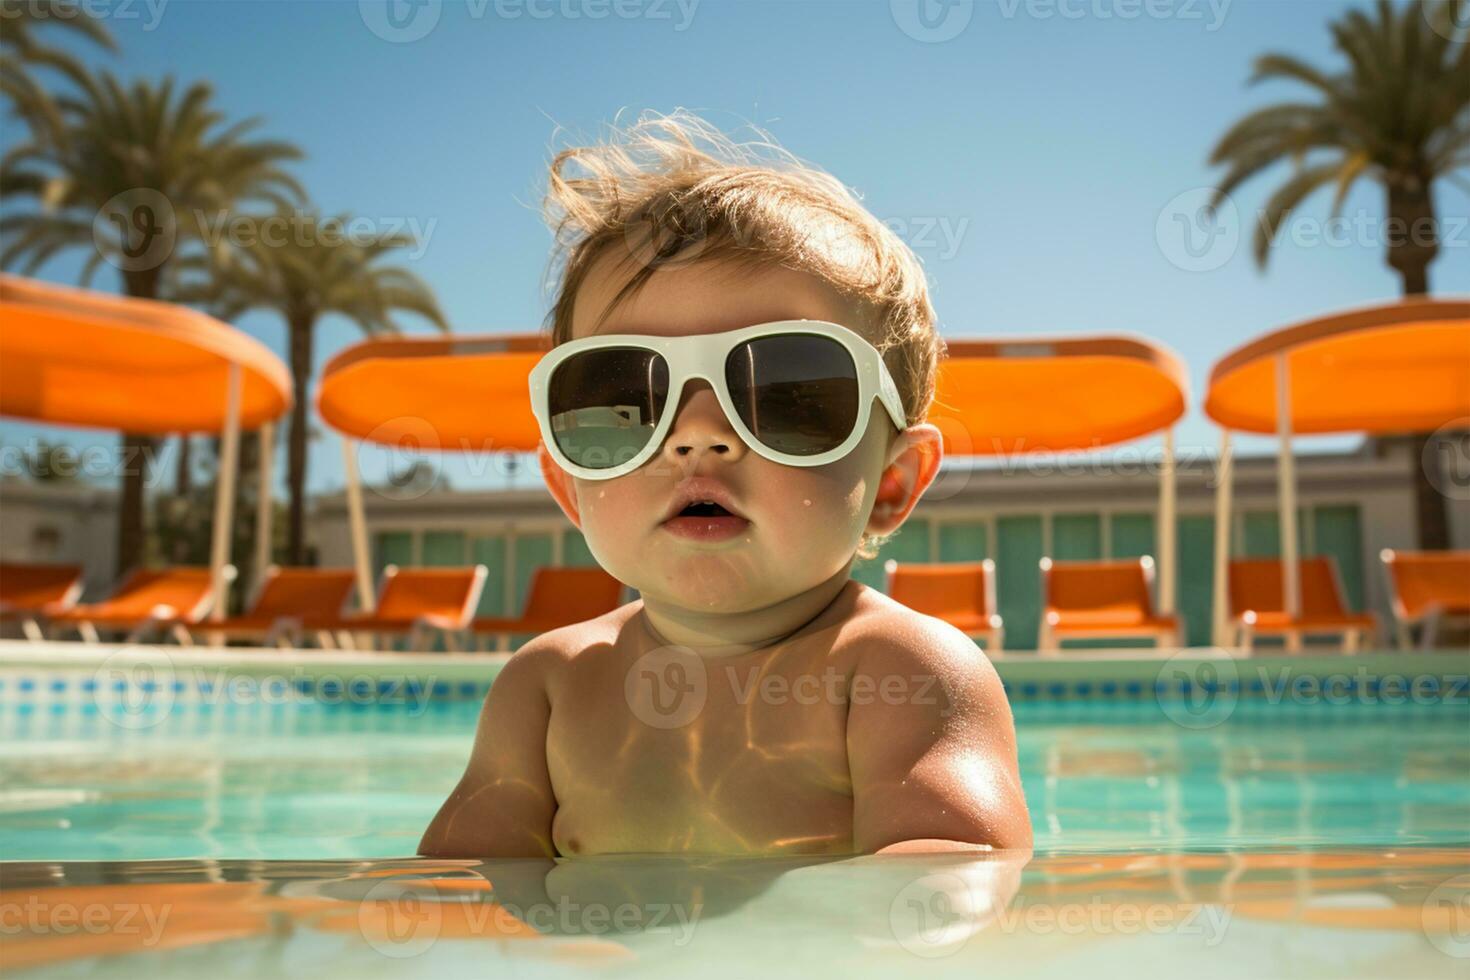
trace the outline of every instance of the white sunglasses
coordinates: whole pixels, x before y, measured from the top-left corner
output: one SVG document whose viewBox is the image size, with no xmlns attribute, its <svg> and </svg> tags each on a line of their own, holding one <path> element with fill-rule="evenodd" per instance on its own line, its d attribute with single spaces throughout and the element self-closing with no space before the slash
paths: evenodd
<svg viewBox="0 0 1470 980">
<path fill-rule="evenodd" d="M 558 345 L 540 359 L 529 374 L 531 402 L 546 448 L 557 464 L 572 475 L 589 480 L 612 479 L 637 469 L 658 451 L 671 428 L 685 383 L 696 377 L 708 381 L 729 422 L 746 445 L 765 458 L 788 466 L 820 466 L 843 458 L 858 444 L 867 428 L 875 396 L 901 433 L 908 425 L 898 389 L 878 350 L 857 332 L 832 322 L 788 319 L 728 331 L 676 337 L 635 334 L 590 336 Z"/>
</svg>

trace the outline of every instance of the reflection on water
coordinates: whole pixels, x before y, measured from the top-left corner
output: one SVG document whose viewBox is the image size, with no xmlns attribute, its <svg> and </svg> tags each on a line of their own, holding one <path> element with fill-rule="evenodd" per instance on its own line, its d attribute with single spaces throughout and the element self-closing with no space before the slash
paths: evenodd
<svg viewBox="0 0 1470 980">
<path fill-rule="evenodd" d="M 630 975 L 788 975 L 895 976 L 915 970 L 957 976 L 1136 976 L 1151 965 L 1215 975 L 1461 976 L 1470 948 L 1470 853 L 1463 849 L 1406 848 L 1242 853 L 1031 855 L 1024 853 L 871 856 L 840 860 L 619 858 L 477 862 L 432 860 L 279 862 L 205 861 L 4 865 L 0 906 L 7 969 L 93 976 L 375 975 L 409 968 L 425 975 L 583 976 L 588 968 Z"/>
<path fill-rule="evenodd" d="M 24 712 L 0 705 L 0 857 L 99 860 L 205 857 L 280 859 L 387 857 L 414 853 L 422 830 L 463 771 L 478 705 L 454 702 L 430 706 L 423 714 L 369 707 L 180 705 L 156 727 L 125 732 L 82 710 Z M 1339 708 L 1251 715 L 1243 711 L 1215 729 L 1187 730 L 1137 706 L 1098 704 L 1062 711 L 1018 709 L 1021 772 L 1035 825 L 1037 851 L 1200 850 L 1286 846 L 1460 845 L 1470 838 L 1470 716 L 1459 708 Z"/>
</svg>

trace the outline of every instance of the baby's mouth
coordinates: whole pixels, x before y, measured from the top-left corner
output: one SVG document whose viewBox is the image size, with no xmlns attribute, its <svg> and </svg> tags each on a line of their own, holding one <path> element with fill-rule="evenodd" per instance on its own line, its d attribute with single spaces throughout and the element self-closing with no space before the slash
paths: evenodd
<svg viewBox="0 0 1470 980">
<path fill-rule="evenodd" d="M 688 505 L 673 517 L 737 517 L 719 504 L 712 502 L 696 502 Z"/>
<path fill-rule="evenodd" d="M 663 529 L 679 537 L 704 541 L 716 541 L 733 537 L 745 531 L 752 523 L 747 519 L 732 513 L 719 504 L 711 502 L 696 502 L 688 505 L 660 525 Z"/>
</svg>

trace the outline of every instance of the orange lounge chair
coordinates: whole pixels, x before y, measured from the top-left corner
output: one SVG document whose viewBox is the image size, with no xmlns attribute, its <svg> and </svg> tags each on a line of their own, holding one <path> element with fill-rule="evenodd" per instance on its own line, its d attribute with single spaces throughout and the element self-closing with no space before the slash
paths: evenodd
<svg viewBox="0 0 1470 980">
<path fill-rule="evenodd" d="M 353 633 L 410 636 L 410 650 L 420 650 L 430 634 L 437 633 L 443 636 L 447 649 L 457 653 L 461 647 L 456 634 L 468 629 L 488 572 L 484 565 L 459 568 L 402 568 L 389 564 L 384 570 L 374 611 L 306 616 L 302 622 L 303 629 L 315 633 L 321 646 L 353 648 Z"/>
<path fill-rule="evenodd" d="M 1099 638 L 1152 638 L 1158 648 L 1177 646 L 1182 632 L 1178 615 L 1157 613 L 1152 596 L 1154 564 L 1152 557 L 1144 556 L 1135 559 L 1088 561 L 1057 561 L 1047 557 L 1040 560 L 1043 608 L 1038 641 L 1039 653 L 1055 653 L 1064 639 Z"/>
<path fill-rule="evenodd" d="M 264 579 L 250 609 L 242 615 L 196 624 L 192 633 L 209 635 L 212 642 L 223 642 L 223 638 L 234 637 L 260 641 L 265 645 L 285 645 L 296 642 L 304 620 L 319 616 L 341 616 L 352 594 L 355 577 L 352 569 L 331 569 L 300 567 L 283 567 L 272 565 L 266 571 Z"/>
<path fill-rule="evenodd" d="M 1284 610 L 1283 562 L 1276 558 L 1231 560 L 1228 571 L 1230 621 L 1239 647 L 1250 651 L 1256 636 L 1282 636 L 1289 651 L 1299 651 L 1303 635 L 1339 635 L 1345 652 L 1355 652 L 1362 642 L 1377 635 L 1377 620 L 1371 613 L 1354 613 L 1346 607 L 1335 564 L 1328 556 L 1317 556 L 1299 560 L 1301 605 L 1300 616 L 1293 621 Z"/>
<path fill-rule="evenodd" d="M 1434 647 L 1440 625 L 1449 620 L 1461 624 L 1470 623 L 1470 551 L 1399 551 L 1385 548 L 1380 554 L 1387 578 L 1399 647 L 1405 649 L 1412 647 L 1412 627 L 1421 626 L 1420 646 L 1426 649 Z"/>
<path fill-rule="evenodd" d="M 885 561 L 886 591 L 890 597 L 918 612 L 944 620 L 980 642 L 988 652 L 1002 650 L 1004 637 L 1003 620 L 997 612 L 994 561 L 986 559 L 978 562 L 904 563 L 893 560 Z"/>
<path fill-rule="evenodd" d="M 522 614 L 519 618 L 485 617 L 475 619 L 471 627 L 477 636 L 494 635 L 496 650 L 508 648 L 511 635 L 543 632 L 592 619 L 608 613 L 622 605 L 623 584 L 598 566 L 573 567 L 540 567 L 535 570 Z"/>
<path fill-rule="evenodd" d="M 82 592 L 83 569 L 78 565 L 60 564 L 12 563 L 0 563 L 0 620 L 19 620 L 25 636 L 32 641 L 44 640 L 43 622 L 56 614 L 74 607 Z"/>
<path fill-rule="evenodd" d="M 169 628 L 180 644 L 192 644 L 187 627 L 202 622 L 213 606 L 214 596 L 210 568 L 194 566 L 178 566 L 158 569 L 136 569 L 127 575 L 109 598 L 96 603 L 81 604 L 50 616 L 51 622 L 57 629 L 75 628 L 84 641 L 94 643 L 99 641 L 98 628 L 127 631 L 127 642 L 138 642 L 152 632 Z M 226 565 L 223 572 L 228 581 L 236 575 L 233 566 Z"/>
</svg>

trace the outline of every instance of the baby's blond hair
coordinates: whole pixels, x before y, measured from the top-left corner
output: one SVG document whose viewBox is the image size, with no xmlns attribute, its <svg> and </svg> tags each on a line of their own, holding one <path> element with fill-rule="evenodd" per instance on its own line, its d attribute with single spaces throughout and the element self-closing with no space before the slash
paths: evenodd
<svg viewBox="0 0 1470 980">
<path fill-rule="evenodd" d="M 637 292 L 656 271 L 699 261 L 751 267 L 779 266 L 814 275 L 870 312 L 870 325 L 849 324 L 865 334 L 884 358 L 901 395 L 908 425 L 924 421 L 933 398 L 937 365 L 945 346 L 937 331 L 923 269 L 909 246 L 870 213 L 838 179 L 798 159 L 761 132 L 759 142 L 736 143 L 700 117 L 681 109 L 667 115 L 646 111 L 627 129 L 613 125 L 606 141 L 560 150 L 552 159 L 544 212 L 555 238 L 547 279 L 556 297 L 546 319 L 553 347 L 571 339 L 575 297 L 595 262 L 620 250 L 619 267 L 632 266 L 632 273 L 602 317 Z M 860 561 L 873 559 L 886 539 L 864 535 L 856 553 Z"/>
</svg>

